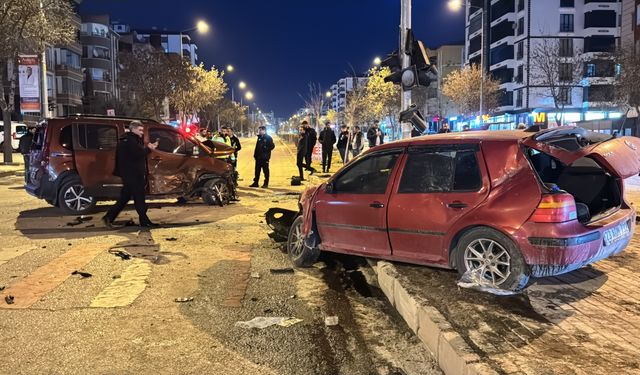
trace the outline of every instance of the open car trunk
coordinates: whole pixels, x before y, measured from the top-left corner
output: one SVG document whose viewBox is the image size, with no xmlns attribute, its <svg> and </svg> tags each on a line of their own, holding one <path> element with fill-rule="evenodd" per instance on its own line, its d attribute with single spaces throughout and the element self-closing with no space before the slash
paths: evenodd
<svg viewBox="0 0 640 375">
<path fill-rule="evenodd" d="M 622 179 L 640 174 L 640 139 L 633 137 L 622 137 L 618 138 L 576 127 L 560 127 L 539 132 L 523 141 L 527 155 L 540 179 L 549 191 L 563 190 L 574 196 L 578 212 L 578 219 L 583 223 L 611 214 L 622 205 Z"/>
</svg>

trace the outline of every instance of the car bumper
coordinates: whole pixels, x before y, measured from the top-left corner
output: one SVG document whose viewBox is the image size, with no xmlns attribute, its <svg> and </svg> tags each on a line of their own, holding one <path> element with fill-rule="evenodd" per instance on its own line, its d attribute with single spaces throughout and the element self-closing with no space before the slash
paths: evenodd
<svg viewBox="0 0 640 375">
<path fill-rule="evenodd" d="M 521 247 L 522 253 L 533 277 L 541 277 L 557 275 L 573 271 L 587 265 L 620 253 L 627 247 L 634 233 L 636 212 L 632 209 L 621 209 L 610 216 L 589 224 L 585 225 L 575 221 L 569 223 L 553 224 L 526 223 L 518 234 L 518 241 Z M 605 233 L 622 225 L 628 226 L 628 233 L 617 238 L 608 244 L 605 240 Z"/>
</svg>

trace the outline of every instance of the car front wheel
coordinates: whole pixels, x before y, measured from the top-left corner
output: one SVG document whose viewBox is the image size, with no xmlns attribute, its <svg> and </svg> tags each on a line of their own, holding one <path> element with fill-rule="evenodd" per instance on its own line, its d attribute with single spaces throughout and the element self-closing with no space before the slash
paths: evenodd
<svg viewBox="0 0 640 375">
<path fill-rule="evenodd" d="M 459 241 L 456 250 L 456 264 L 459 274 L 463 275 L 468 272 L 477 277 L 477 282 L 500 289 L 509 290 L 520 290 L 527 285 L 529 278 L 528 268 L 517 246 L 505 235 L 491 228 L 475 228 L 463 235 Z"/>
<path fill-rule="evenodd" d="M 204 185 L 204 190 L 202 194 L 203 201 L 209 205 L 214 205 L 216 204 L 222 207 L 230 202 L 231 196 L 231 192 L 229 188 L 228 184 L 225 180 L 221 179 L 212 179 L 207 181 Z"/>
<path fill-rule="evenodd" d="M 304 221 L 303 216 L 299 216 L 293 223 L 289 231 L 287 246 L 287 251 L 290 258 L 296 267 L 310 267 L 316 262 L 320 254 L 320 250 L 316 247 L 308 247 L 305 242 L 305 237 L 303 233 Z"/>
<path fill-rule="evenodd" d="M 92 211 L 96 204 L 96 199 L 87 193 L 79 178 L 75 177 L 63 183 L 59 191 L 58 204 L 64 211 L 70 214 L 85 214 Z"/>
</svg>

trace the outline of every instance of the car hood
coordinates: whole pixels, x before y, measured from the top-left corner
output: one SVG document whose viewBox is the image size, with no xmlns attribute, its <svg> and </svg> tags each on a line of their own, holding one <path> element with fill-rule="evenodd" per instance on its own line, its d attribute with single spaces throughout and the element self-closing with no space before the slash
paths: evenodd
<svg viewBox="0 0 640 375">
<path fill-rule="evenodd" d="M 617 138 L 612 136 L 594 132 L 579 127 L 561 127 L 542 131 L 524 139 L 522 143 L 527 146 L 550 155 L 559 160 L 566 165 L 570 165 L 580 158 L 589 157 L 597 161 L 611 173 L 623 179 L 640 174 L 640 138 L 626 136 Z"/>
</svg>

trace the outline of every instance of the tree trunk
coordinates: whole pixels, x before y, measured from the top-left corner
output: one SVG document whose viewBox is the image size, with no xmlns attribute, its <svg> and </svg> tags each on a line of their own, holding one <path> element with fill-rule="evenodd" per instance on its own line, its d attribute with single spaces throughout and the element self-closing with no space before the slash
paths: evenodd
<svg viewBox="0 0 640 375">
<path fill-rule="evenodd" d="M 3 124 L 4 144 L 3 151 L 2 149 L 4 163 L 12 163 L 12 151 L 11 138 L 12 134 L 11 129 L 11 114 L 14 109 L 15 99 L 14 101 L 15 93 L 15 78 L 13 66 L 9 66 L 9 58 L 7 60 L 0 62 L 0 108 L 2 111 Z M 8 98 L 8 103 L 5 97 L 4 80 L 8 76 L 10 88 Z"/>
</svg>

